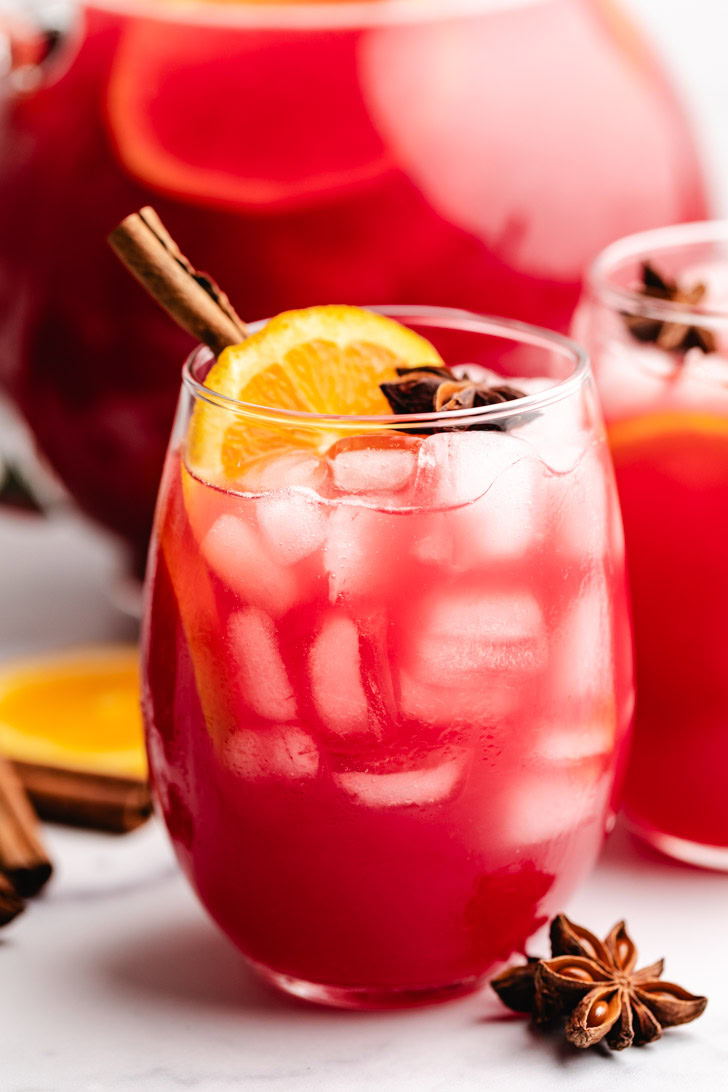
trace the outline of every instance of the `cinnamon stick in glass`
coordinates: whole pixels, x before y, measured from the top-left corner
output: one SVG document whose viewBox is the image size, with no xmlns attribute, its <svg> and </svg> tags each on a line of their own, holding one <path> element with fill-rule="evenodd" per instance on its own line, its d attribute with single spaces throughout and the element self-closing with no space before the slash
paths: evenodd
<svg viewBox="0 0 728 1092">
<path fill-rule="evenodd" d="M 5 874 L 19 895 L 31 896 L 37 893 L 50 877 L 52 866 L 41 839 L 36 815 L 15 769 L 8 761 L 0 756 L 0 871 Z"/>
<path fill-rule="evenodd" d="M 246 327 L 225 294 L 208 274 L 197 271 L 182 253 L 153 208 L 147 206 L 126 217 L 109 235 L 108 242 L 122 262 L 142 285 L 179 325 L 199 341 L 208 345 L 217 356 L 227 346 L 240 343 L 246 336 Z"/>
</svg>

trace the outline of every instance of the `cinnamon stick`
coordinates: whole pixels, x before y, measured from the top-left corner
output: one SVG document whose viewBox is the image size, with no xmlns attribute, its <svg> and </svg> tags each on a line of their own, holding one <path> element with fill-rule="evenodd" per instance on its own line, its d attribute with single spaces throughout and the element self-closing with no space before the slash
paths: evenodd
<svg viewBox="0 0 728 1092">
<path fill-rule="evenodd" d="M 0 869 L 8 878 L 19 895 L 28 896 L 36 894 L 49 878 L 53 868 L 39 836 L 37 819 L 21 781 L 13 767 L 8 761 L 0 756 Z"/>
<path fill-rule="evenodd" d="M 115 833 L 127 833 L 144 823 L 152 813 L 152 801 L 149 786 L 145 781 L 131 777 L 115 776 L 16 761 L 14 765 L 15 771 L 40 817 L 48 821 Z"/>
<path fill-rule="evenodd" d="M 8 879 L 0 871 L 0 927 L 7 924 L 20 914 L 25 908 L 24 900 L 20 897 Z"/>
<path fill-rule="evenodd" d="M 210 276 L 196 270 L 183 254 L 153 208 L 147 206 L 126 217 L 109 235 L 108 242 L 125 266 L 177 323 L 197 340 L 206 343 L 217 356 L 227 346 L 240 343 L 246 337 L 246 326 L 232 306 L 228 298 Z"/>
</svg>

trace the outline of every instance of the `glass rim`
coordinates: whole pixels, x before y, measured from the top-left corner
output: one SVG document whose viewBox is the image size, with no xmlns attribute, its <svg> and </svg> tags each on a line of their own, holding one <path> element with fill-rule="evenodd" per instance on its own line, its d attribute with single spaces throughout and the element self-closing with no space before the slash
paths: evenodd
<svg viewBox="0 0 728 1092">
<path fill-rule="evenodd" d="M 148 0 L 83 0 L 83 7 L 140 15 L 148 21 L 179 22 L 191 25 L 250 27 L 261 29 L 325 29 L 406 25 L 441 21 L 484 13 L 544 4 L 545 0 L 418 0 L 417 4 L 410 0 L 342 0 L 335 2 L 322 0 L 297 3 L 286 0 L 280 2 L 263 2 L 256 0 L 235 4 L 219 0 L 203 3 L 192 3 L 188 0 L 167 0 L 150 12 Z"/>
<path fill-rule="evenodd" d="M 644 317 L 665 322 L 683 324 L 693 316 L 697 326 L 728 326 L 728 307 L 704 308 L 690 304 L 669 301 L 643 295 L 638 289 L 622 287 L 613 283 L 612 278 L 615 270 L 626 261 L 659 257 L 661 251 L 676 251 L 696 245 L 712 243 L 728 243 L 728 219 L 695 221 L 656 228 L 622 237 L 604 248 L 590 264 L 585 277 L 586 286 L 601 302 L 622 313 Z"/>
<path fill-rule="evenodd" d="M 211 359 L 215 356 L 207 346 L 199 345 L 189 354 L 182 368 L 183 387 L 198 401 L 224 409 L 243 417 L 300 427 L 342 430 L 416 429 L 420 425 L 454 427 L 455 423 L 472 424 L 485 420 L 499 421 L 542 409 L 565 398 L 580 389 L 591 373 L 589 354 L 575 341 L 557 332 L 509 318 L 479 314 L 462 309 L 424 305 L 369 305 L 365 309 L 406 322 L 407 318 L 442 328 L 447 327 L 476 334 L 496 336 L 519 343 L 559 352 L 573 361 L 573 370 L 546 390 L 507 402 L 469 409 L 412 414 L 353 415 L 322 414 L 263 406 L 239 400 L 206 387 L 195 375 L 193 370 L 202 356 Z M 248 329 L 253 333 L 262 328 L 270 319 L 264 319 L 248 324 Z"/>
</svg>

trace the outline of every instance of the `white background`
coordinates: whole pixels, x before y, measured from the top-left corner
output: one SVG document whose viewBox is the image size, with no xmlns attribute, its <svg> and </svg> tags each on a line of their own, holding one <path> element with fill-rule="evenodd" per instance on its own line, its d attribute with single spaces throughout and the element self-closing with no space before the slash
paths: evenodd
<svg viewBox="0 0 728 1092">
<path fill-rule="evenodd" d="M 653 45 L 667 64 L 697 133 L 700 147 L 711 181 L 716 211 L 728 216 L 728 0 L 621 0 L 621 7 L 630 12 L 646 31 Z"/>
</svg>

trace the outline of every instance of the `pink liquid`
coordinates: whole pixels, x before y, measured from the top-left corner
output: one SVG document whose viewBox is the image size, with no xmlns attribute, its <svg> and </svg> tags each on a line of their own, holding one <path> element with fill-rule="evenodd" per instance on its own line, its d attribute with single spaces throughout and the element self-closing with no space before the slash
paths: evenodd
<svg viewBox="0 0 728 1092">
<path fill-rule="evenodd" d="M 728 601 L 728 576 L 723 545 L 728 527 L 728 413 L 722 443 L 696 435 L 680 444 L 657 443 L 641 457 L 617 459 L 616 468 L 628 544 L 637 642 L 638 702 L 635 741 L 624 800 L 630 814 L 647 828 L 692 842 L 728 848 L 728 807 L 726 800 L 728 757 L 728 651 L 725 638 L 725 612 Z M 690 574 L 685 581 L 674 581 L 675 572 Z M 676 520 L 683 531 L 675 536 Z M 664 545 L 655 552 L 656 540 Z"/>
<path fill-rule="evenodd" d="M 636 342 L 628 333 L 620 316 L 587 299 L 576 316 L 574 333 L 591 352 L 608 425 L 624 523 L 635 633 L 637 699 L 634 734 L 625 786 L 624 808 L 639 831 L 660 847 L 701 864 L 708 860 L 695 847 L 715 847 L 724 857 L 728 846 L 728 814 L 725 773 L 728 760 L 728 649 L 725 620 L 728 603 L 728 577 L 724 545 L 728 531 L 728 345 L 724 334 L 718 333 L 718 352 L 707 356 L 695 348 L 685 356 Z M 725 263 L 699 269 L 709 286 L 725 285 Z M 675 272 L 692 284 L 700 278 L 678 268 Z M 713 290 L 708 297 L 714 307 L 726 304 Z M 681 839 L 683 849 L 667 839 Z"/>
<path fill-rule="evenodd" d="M 187 343 L 107 252 L 104 236 L 128 211 L 152 202 L 197 264 L 212 271 L 248 318 L 310 303 L 423 301 L 510 315 L 561 330 L 567 326 L 584 264 L 605 242 L 630 230 L 704 215 L 706 203 L 685 122 L 651 56 L 611 3 L 600 0 L 545 0 L 541 3 L 484 5 L 480 13 L 387 25 L 385 3 L 364 5 L 361 26 L 337 25 L 339 5 L 330 5 L 334 27 L 316 29 L 302 4 L 299 27 L 286 27 L 279 10 L 268 4 L 269 26 L 246 24 L 254 5 L 230 5 L 230 26 L 194 23 L 149 20 L 88 5 L 78 43 L 61 52 L 53 80 L 5 105 L 0 169 L 0 378 L 27 417 L 45 453 L 83 508 L 144 551 L 178 383 L 178 364 Z"/>
<path fill-rule="evenodd" d="M 150 571 L 145 635 L 144 704 L 154 784 L 179 857 L 207 910 L 250 960 L 267 971 L 356 1004 L 424 1000 L 472 987 L 493 963 L 524 947 L 527 938 L 564 900 L 597 856 L 612 809 L 615 778 L 631 713 L 631 662 L 619 519 L 606 448 L 584 432 L 557 472 L 543 464 L 538 443 L 492 433 L 403 439 L 397 488 L 392 488 L 395 462 L 365 498 L 355 476 L 376 480 L 375 463 L 357 461 L 361 448 L 340 467 L 330 460 L 316 486 L 244 495 L 218 490 L 187 474 L 173 450 L 165 471 Z M 459 485 L 474 471 L 476 497 L 455 492 L 456 507 L 441 507 L 440 490 L 456 464 Z M 411 478 L 403 468 L 410 453 L 417 461 Z"/>
</svg>

